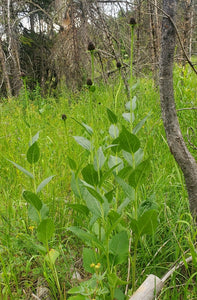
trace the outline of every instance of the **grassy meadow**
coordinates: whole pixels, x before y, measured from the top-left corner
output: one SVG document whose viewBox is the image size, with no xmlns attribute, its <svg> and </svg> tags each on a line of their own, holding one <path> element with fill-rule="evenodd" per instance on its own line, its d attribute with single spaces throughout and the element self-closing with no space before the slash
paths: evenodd
<svg viewBox="0 0 197 300">
<path fill-rule="evenodd" d="M 175 263 L 183 260 L 185 264 L 169 278 L 157 299 L 197 299 L 197 279 L 196 231 L 189 211 L 188 198 L 182 174 L 168 148 L 161 117 L 159 93 L 151 78 L 132 79 L 132 100 L 128 102 L 123 85 L 118 78 L 113 80 L 107 85 L 95 84 L 95 90 L 85 86 L 80 92 L 72 93 L 63 89 L 57 98 L 43 98 L 40 94 L 39 88 L 31 93 L 25 87 L 18 98 L 9 100 L 2 99 L 0 103 L 0 153 L 1 157 L 0 172 L 1 202 L 0 213 L 0 299 L 38 299 L 38 288 L 44 286 L 52 299 L 86 300 L 91 299 L 101 300 L 114 299 L 121 300 L 128 299 L 146 278 L 148 274 L 154 274 L 161 278 Z M 187 142 L 187 134 L 192 143 L 197 146 L 195 135 L 197 110 L 182 110 L 182 108 L 197 107 L 197 79 L 189 68 L 182 69 L 177 65 L 174 72 L 174 82 L 177 111 L 182 131 L 189 148 L 196 158 L 196 152 Z M 184 260 L 191 255 L 193 259 L 192 263 L 188 263 Z"/>
</svg>

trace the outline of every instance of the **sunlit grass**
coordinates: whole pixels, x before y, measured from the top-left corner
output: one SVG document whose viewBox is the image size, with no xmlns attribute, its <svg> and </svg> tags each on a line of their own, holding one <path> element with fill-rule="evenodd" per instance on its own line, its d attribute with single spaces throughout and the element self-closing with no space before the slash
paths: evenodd
<svg viewBox="0 0 197 300">
<path fill-rule="evenodd" d="M 50 207 L 50 216 L 55 220 L 56 228 L 56 234 L 49 246 L 60 249 L 60 258 L 58 258 L 57 267 L 61 283 L 67 290 L 74 284 L 71 279 L 76 261 L 81 259 L 82 244 L 65 229 L 73 223 L 74 218 L 66 204 L 75 202 L 71 187 L 71 172 L 67 158 L 69 154 L 76 161 L 78 166 L 85 166 L 87 159 L 87 153 L 75 143 L 73 136 L 86 136 L 86 132 L 76 121 L 85 123 L 94 129 L 94 143 L 97 147 L 108 143 L 107 137 L 110 124 L 107 117 L 106 108 L 114 109 L 114 100 L 118 87 L 118 83 L 110 86 L 96 86 L 96 91 L 91 95 L 93 103 L 93 117 L 90 108 L 90 92 L 86 89 L 74 95 L 66 91 L 57 99 L 39 99 L 32 101 L 24 101 L 24 94 L 17 99 L 9 102 L 5 101 L 0 103 L 0 151 L 1 155 L 0 176 L 1 197 L 0 216 L 0 257 L 1 273 L 0 282 L 3 299 L 27 299 L 24 290 L 29 295 L 36 290 L 37 277 L 42 277 L 43 272 L 42 263 L 39 253 L 33 242 L 37 243 L 35 233 L 31 229 L 32 223 L 27 214 L 27 206 L 22 196 L 23 190 L 33 190 L 32 181 L 7 161 L 12 160 L 31 172 L 31 167 L 25 158 L 31 138 L 39 131 L 39 144 L 41 155 L 39 162 L 35 167 L 36 181 L 37 186 L 43 179 L 52 175 L 56 175 L 50 183 L 42 190 L 41 199 Z M 183 256 L 185 251 L 190 248 L 196 237 L 189 211 L 187 195 L 182 174 L 170 152 L 167 145 L 160 112 L 159 93 L 150 79 L 139 79 L 133 94 L 137 96 L 137 107 L 135 114 L 134 126 L 150 112 L 149 117 L 138 135 L 143 148 L 151 161 L 151 173 L 139 191 L 141 201 L 153 198 L 159 212 L 159 225 L 154 237 L 143 238 L 138 247 L 137 272 L 137 285 L 139 286 L 149 273 L 162 277 L 169 267 L 175 261 Z M 196 295 L 195 277 L 196 265 L 189 266 L 187 270 L 182 269 L 173 276 L 163 290 L 160 299 L 180 299 L 181 295 L 185 299 L 189 299 Z M 188 68 L 184 72 L 177 67 L 175 71 L 175 93 L 177 109 L 197 106 L 196 84 L 197 80 Z M 184 110 L 178 112 L 180 122 L 184 137 L 186 137 L 187 128 L 192 127 L 196 132 L 196 118 L 197 110 Z M 118 117 L 124 125 L 128 127 L 128 123 L 121 117 L 125 110 L 126 97 L 123 88 L 118 97 L 116 108 Z M 120 268 L 120 273 L 125 279 L 127 272 L 127 266 Z M 62 113 L 67 116 L 66 122 L 67 132 L 62 118 Z M 82 268 L 82 264 L 78 264 L 78 269 Z M 195 156 L 196 152 L 189 147 Z"/>
</svg>

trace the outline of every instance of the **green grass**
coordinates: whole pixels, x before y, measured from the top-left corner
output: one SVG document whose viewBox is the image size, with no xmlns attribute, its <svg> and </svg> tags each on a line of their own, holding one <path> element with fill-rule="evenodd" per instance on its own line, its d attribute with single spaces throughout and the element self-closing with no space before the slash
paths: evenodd
<svg viewBox="0 0 197 300">
<path fill-rule="evenodd" d="M 108 133 L 110 123 L 107 115 L 106 108 L 114 109 L 114 101 L 119 84 L 115 82 L 108 86 L 102 85 L 96 87 L 96 91 L 92 93 L 85 89 L 73 95 L 66 90 L 56 99 L 51 98 L 43 99 L 38 95 L 34 95 L 34 101 L 28 99 L 32 97 L 25 90 L 18 98 L 10 101 L 4 100 L 0 105 L 0 116 L 1 120 L 0 135 L 0 151 L 1 155 L 0 176 L 1 197 L 0 216 L 0 283 L 2 299 L 28 299 L 32 292 L 36 294 L 37 283 L 39 278 L 45 278 L 45 284 L 49 286 L 54 295 L 58 295 L 57 286 L 51 273 L 43 258 L 39 248 L 40 243 L 37 239 L 36 228 L 30 227 L 35 225 L 28 216 L 26 203 L 22 195 L 23 190 L 35 191 L 33 181 L 12 165 L 7 159 L 11 160 L 32 172 L 32 167 L 26 159 L 26 153 L 29 147 L 29 142 L 39 130 L 39 138 L 38 142 L 41 155 L 38 163 L 34 165 L 35 181 L 36 187 L 44 179 L 52 175 L 56 175 L 49 184 L 45 186 L 40 195 L 42 201 L 48 205 L 50 211 L 49 215 L 55 221 L 55 233 L 49 243 L 50 248 L 57 249 L 60 254 L 56 262 L 57 273 L 63 294 L 78 283 L 72 277 L 75 267 L 85 281 L 91 275 L 83 270 L 82 256 L 83 242 L 66 229 L 72 225 L 84 226 L 88 228 L 89 220 L 84 218 L 80 223 L 79 214 L 71 210 L 67 204 L 79 203 L 71 188 L 71 171 L 67 158 L 68 154 L 76 163 L 81 171 L 91 160 L 86 151 L 75 142 L 73 136 L 83 136 L 88 138 L 87 132 L 76 121 L 85 123 L 93 128 L 94 132 L 92 139 L 96 148 L 109 145 L 112 140 Z M 155 203 L 158 213 L 158 226 L 154 235 L 143 237 L 138 244 L 136 268 L 137 287 L 141 284 L 148 274 L 153 274 L 162 277 L 176 260 L 185 257 L 184 251 L 188 250 L 194 254 L 193 263 L 177 271 L 167 282 L 159 299 L 194 299 L 197 294 L 196 282 L 197 262 L 197 257 L 192 251 L 196 236 L 196 230 L 193 226 L 188 206 L 188 199 L 182 175 L 168 148 L 161 118 L 159 98 L 159 94 L 151 79 L 141 78 L 132 93 L 137 96 L 137 105 L 133 127 L 149 113 L 149 117 L 137 135 L 145 152 L 145 158 L 150 157 L 151 170 L 138 191 L 138 200 L 139 204 L 145 200 Z M 192 107 L 197 106 L 197 99 L 196 90 L 197 80 L 188 68 L 183 72 L 178 66 L 175 70 L 175 92 L 177 108 Z M 192 127 L 196 132 L 196 110 L 178 111 L 180 124 L 185 138 L 188 127 Z M 116 105 L 119 130 L 122 124 L 129 128 L 128 122 L 123 119 L 121 114 L 125 112 L 126 97 L 122 86 Z M 122 280 L 126 281 L 128 265 L 126 261 L 123 265 L 117 267 L 117 272 Z M 120 203 L 123 197 L 122 189 L 116 191 Z M 111 177 L 105 188 L 116 185 Z M 67 115 L 66 126 L 62 118 L 62 113 Z M 93 102 L 93 117 L 90 110 L 91 97 Z M 127 209 L 127 213 L 131 213 L 133 209 L 131 204 Z M 192 153 L 196 158 L 196 151 L 190 149 Z M 122 290 L 126 289 L 123 284 Z M 131 281 L 129 286 L 131 290 Z"/>
</svg>

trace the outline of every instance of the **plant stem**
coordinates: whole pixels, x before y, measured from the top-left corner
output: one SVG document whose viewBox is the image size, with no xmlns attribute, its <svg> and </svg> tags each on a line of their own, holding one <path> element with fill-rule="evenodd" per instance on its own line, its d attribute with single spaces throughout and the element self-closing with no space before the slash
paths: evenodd
<svg viewBox="0 0 197 300">
<path fill-rule="evenodd" d="M 64 121 L 65 131 L 66 136 L 68 147 L 68 153 L 70 157 L 70 143 L 68 133 L 66 120 Z"/>
<path fill-rule="evenodd" d="M 135 285 L 136 269 L 136 264 L 137 254 L 137 250 L 138 238 L 136 238 L 134 242 L 134 252 L 132 262 L 132 293 L 136 292 L 135 291 Z"/>
<path fill-rule="evenodd" d="M 90 50 L 91 56 L 91 76 L 92 82 L 94 85 L 94 50 L 92 50 L 91 52 Z"/>
<path fill-rule="evenodd" d="M 131 133 L 133 128 L 132 124 L 133 120 L 132 121 L 133 117 L 132 102 L 132 91 L 133 75 L 133 51 L 134 35 L 134 27 L 135 26 L 131 25 L 131 37 L 130 54 L 130 78 L 129 82 L 130 92 L 130 115 L 131 121 L 130 119 L 131 123 L 130 122 L 131 126 Z"/>
<path fill-rule="evenodd" d="M 121 72 L 119 68 L 119 84 L 117 92 L 116 92 L 114 104 L 115 114 L 117 113 L 117 102 L 118 98 L 121 88 L 122 83 L 121 76 Z"/>
</svg>

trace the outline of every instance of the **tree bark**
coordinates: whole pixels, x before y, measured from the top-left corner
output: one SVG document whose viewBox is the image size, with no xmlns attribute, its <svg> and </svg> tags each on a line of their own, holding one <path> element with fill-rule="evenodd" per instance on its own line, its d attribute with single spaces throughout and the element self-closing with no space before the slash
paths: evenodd
<svg viewBox="0 0 197 300">
<path fill-rule="evenodd" d="M 158 30 L 157 15 L 156 2 L 153 4 L 149 2 L 148 5 L 149 5 L 150 19 L 150 29 L 151 41 L 152 59 L 152 69 L 154 80 L 157 87 L 158 84 L 158 61 L 159 54 L 158 35 Z"/>
<path fill-rule="evenodd" d="M 8 98 L 11 98 L 12 96 L 12 92 L 9 78 L 6 62 L 4 52 L 3 50 L 1 38 L 0 39 L 0 61 L 2 66 L 2 70 L 3 76 L 5 80 L 6 91 L 7 93 Z"/>
<path fill-rule="evenodd" d="M 191 59 L 190 50 L 190 45 L 192 30 L 192 21 L 193 5 L 192 0 L 187 0 L 189 1 L 184 1 L 183 5 L 184 13 L 183 38 L 183 46 L 186 52 L 190 59 Z M 186 61 L 184 53 L 182 53 L 182 55 L 183 67 L 186 63 Z"/>
<path fill-rule="evenodd" d="M 176 7 L 176 0 L 163 0 L 163 9 L 168 16 L 169 17 L 163 16 L 162 27 L 161 54 L 160 59 L 160 94 L 162 114 L 163 121 L 167 139 L 170 150 L 181 169 L 184 175 L 187 190 L 189 199 L 190 210 L 195 220 L 197 219 L 197 164 L 195 160 L 187 148 L 182 135 L 177 117 L 174 97 L 173 82 L 173 67 L 175 44 L 176 32 L 172 22 L 170 21 L 175 19 Z"/>
</svg>

